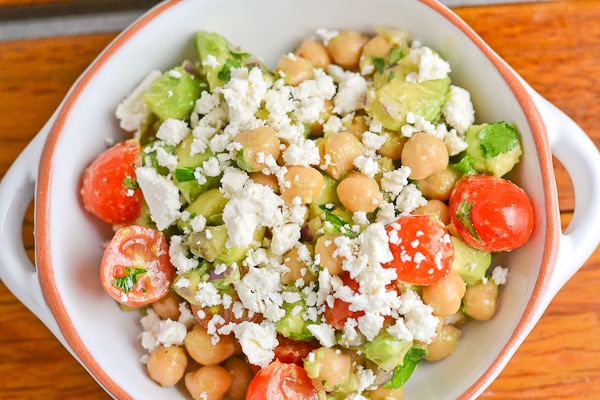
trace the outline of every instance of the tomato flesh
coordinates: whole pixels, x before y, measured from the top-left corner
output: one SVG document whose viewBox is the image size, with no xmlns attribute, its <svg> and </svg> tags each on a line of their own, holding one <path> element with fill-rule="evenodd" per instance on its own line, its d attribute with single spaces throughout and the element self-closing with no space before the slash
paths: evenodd
<svg viewBox="0 0 600 400">
<path fill-rule="evenodd" d="M 293 363 L 302 366 L 305 358 L 307 358 L 310 352 L 320 347 L 320 344 L 316 341 L 303 341 L 290 339 L 278 334 L 277 341 L 278 339 L 278 345 L 274 348 L 275 358 L 276 359 L 283 363 Z"/>
<path fill-rule="evenodd" d="M 132 223 L 137 219 L 140 214 L 144 200 L 140 189 L 135 187 L 135 164 L 139 162 L 141 148 L 138 140 L 129 140 L 117 144 L 100 154 L 86 169 L 84 173 L 81 192 L 84 208 L 103 221 L 113 225 Z"/>
<path fill-rule="evenodd" d="M 318 400 L 319 396 L 304 368 L 293 363 L 283 363 L 276 360 L 263 369 L 258 372 L 252 380 L 247 390 L 246 400 Z"/>
<path fill-rule="evenodd" d="M 101 263 L 100 274 L 101 281 L 106 292 L 114 299 L 123 304 L 134 307 L 144 305 L 158 300 L 166 295 L 169 291 L 174 270 L 170 262 L 168 244 L 162 233 L 148 227 L 132 225 L 119 229 L 108 244 Z"/>
<path fill-rule="evenodd" d="M 432 285 L 442 281 L 449 275 L 454 257 L 454 248 L 448 232 L 441 223 L 425 215 L 409 215 L 400 218 L 386 228 L 388 233 L 390 250 L 395 258 L 384 267 L 395 268 L 400 282 L 417 285 Z"/>
<path fill-rule="evenodd" d="M 339 330 L 343 330 L 346 322 L 350 319 L 356 319 L 364 315 L 364 311 L 350 311 L 350 303 L 347 302 L 336 297 L 332 307 L 326 306 L 324 317 L 328 324 L 334 328 Z M 349 287 L 355 292 L 359 290 L 359 286 L 358 282 L 350 278 L 350 275 L 347 271 L 338 276 L 342 279 L 343 285 Z"/>
<path fill-rule="evenodd" d="M 463 178 L 457 182 L 450 199 L 451 222 L 459 237 L 473 248 L 489 252 L 511 251 L 525 243 L 531 235 L 534 227 L 534 211 L 531 201 L 524 190 L 508 180 L 498 177 L 483 175 L 475 175 Z"/>
</svg>

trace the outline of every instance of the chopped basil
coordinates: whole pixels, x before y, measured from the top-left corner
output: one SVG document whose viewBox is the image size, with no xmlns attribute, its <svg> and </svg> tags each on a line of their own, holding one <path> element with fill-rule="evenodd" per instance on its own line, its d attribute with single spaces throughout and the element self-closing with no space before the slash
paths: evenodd
<svg viewBox="0 0 600 400">
<path fill-rule="evenodd" d="M 385 62 L 383 58 L 371 56 L 371 59 L 378 73 L 382 74 L 384 72 L 385 68 Z"/>
<path fill-rule="evenodd" d="M 252 172 L 252 168 L 249 162 L 244 158 L 243 150 L 244 149 L 240 150 L 236 153 L 235 158 L 237 164 L 239 168 L 247 172 Z"/>
<path fill-rule="evenodd" d="M 388 60 L 388 65 L 393 65 L 397 63 L 398 61 L 404 57 L 404 49 L 398 48 L 392 48 L 389 55 Z"/>
<path fill-rule="evenodd" d="M 178 182 L 184 182 L 193 181 L 195 178 L 194 171 L 195 173 L 195 168 L 193 167 L 188 167 L 184 168 L 177 168 L 175 171 L 175 177 Z"/>
<path fill-rule="evenodd" d="M 417 347 L 414 347 L 409 350 L 405 356 L 402 364 L 395 367 L 392 377 L 389 381 L 384 384 L 384 388 L 391 389 L 395 389 L 404 385 L 412 374 L 420 361 L 427 353 L 425 349 Z"/>
<path fill-rule="evenodd" d="M 351 238 L 356 238 L 358 235 L 352 228 L 351 224 L 329 210 L 326 205 L 321 205 L 318 207 L 325 212 L 325 230 L 335 234 L 338 233 L 347 236 Z"/>
<path fill-rule="evenodd" d="M 130 190 L 134 190 L 138 188 L 139 187 L 135 179 L 128 175 L 126 175 L 123 180 L 123 184 L 126 188 Z"/>
<path fill-rule="evenodd" d="M 472 175 L 477 173 L 474 167 L 475 163 L 475 159 L 470 155 L 466 155 L 461 158 L 458 162 L 454 164 L 450 164 L 450 167 L 462 175 Z"/>
<path fill-rule="evenodd" d="M 113 282 L 113 286 L 119 288 L 124 292 L 128 292 L 132 291 L 134 286 L 138 280 L 138 276 L 146 273 L 146 269 L 135 267 L 137 268 L 125 268 L 126 275 L 115 278 Z"/>
</svg>

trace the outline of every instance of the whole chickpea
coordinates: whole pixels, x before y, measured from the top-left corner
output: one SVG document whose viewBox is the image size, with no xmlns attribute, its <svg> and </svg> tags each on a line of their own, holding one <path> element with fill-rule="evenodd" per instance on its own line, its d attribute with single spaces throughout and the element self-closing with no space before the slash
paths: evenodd
<svg viewBox="0 0 600 400">
<path fill-rule="evenodd" d="M 172 291 L 169 291 L 167 295 L 155 302 L 151 304 L 152 308 L 161 319 L 167 319 L 176 320 L 179 318 L 180 314 L 179 304 L 184 301 L 179 295 Z"/>
<path fill-rule="evenodd" d="M 393 389 L 387 389 L 383 385 L 378 388 L 374 390 L 369 392 L 367 397 L 371 400 L 403 400 L 405 391 L 403 386 Z"/>
<path fill-rule="evenodd" d="M 440 172 L 447 168 L 449 160 L 448 152 L 445 143 L 440 139 L 426 132 L 419 132 L 414 134 L 406 141 L 401 154 L 401 163 L 411 168 L 411 173 L 410 178 L 416 180 L 424 179 L 432 175 Z"/>
<path fill-rule="evenodd" d="M 424 179 L 420 180 L 416 182 L 418 188 L 426 199 L 435 199 L 443 201 L 447 201 L 449 199 L 453 189 L 459 177 L 458 172 L 449 167 L 435 174 L 433 174 Z"/>
<path fill-rule="evenodd" d="M 269 126 L 263 126 L 258 128 L 241 132 L 236 136 L 235 141 L 242 146 L 242 150 L 241 156 L 237 152 L 236 158 L 241 158 L 241 166 L 238 160 L 238 166 L 248 172 L 259 171 L 268 166 L 264 160 L 267 156 L 271 156 L 275 161 L 281 156 L 280 141 L 276 136 L 276 132 Z"/>
<path fill-rule="evenodd" d="M 406 142 L 408 139 L 400 134 L 393 132 L 389 132 L 388 137 L 386 141 L 377 151 L 378 154 L 382 156 L 387 157 L 395 161 L 401 159 L 402 151 Z"/>
<path fill-rule="evenodd" d="M 235 351 L 234 339 L 229 336 L 220 336 L 220 340 L 214 345 L 212 341 L 212 335 L 208 334 L 207 330 L 197 323 L 187 335 L 184 340 L 185 347 L 189 354 L 194 360 L 203 365 L 214 365 L 220 363 L 232 355 Z"/>
<path fill-rule="evenodd" d="M 306 261 L 300 257 L 300 252 L 303 251 L 309 253 L 312 259 L 313 246 L 309 244 L 310 245 L 295 246 L 283 256 L 283 263 L 289 270 L 281 275 L 281 282 L 284 284 L 293 284 L 299 279 L 303 279 L 305 283 L 316 281 L 318 277 L 312 274 L 308 269 Z"/>
<path fill-rule="evenodd" d="M 315 256 L 318 256 L 319 264 L 322 268 L 327 269 L 331 275 L 338 275 L 342 273 L 343 269 L 343 262 L 345 258 L 340 255 L 335 253 L 338 248 L 335 242 L 336 236 L 332 234 L 326 233 L 318 238 L 315 244 Z"/>
<path fill-rule="evenodd" d="M 325 170 L 329 175 L 335 179 L 339 179 L 344 174 L 354 168 L 353 163 L 355 158 L 359 156 L 362 152 L 362 144 L 356 136 L 348 132 L 338 132 L 325 137 L 322 141 L 321 145 L 322 153 L 322 163 L 326 166 Z"/>
<path fill-rule="evenodd" d="M 327 45 L 327 49 L 334 63 L 346 69 L 355 70 L 358 68 L 359 62 L 363 47 L 369 39 L 357 31 L 351 30 L 345 30 L 340 32 L 337 36 L 331 39 Z"/>
<path fill-rule="evenodd" d="M 179 382 L 183 376 L 188 363 L 188 359 L 185 350 L 179 346 L 168 346 L 160 345 L 148 356 L 147 363 L 147 369 L 150 376 L 154 381 L 165 387 L 173 386 Z"/>
<path fill-rule="evenodd" d="M 485 281 L 472 286 L 468 286 L 463 299 L 464 309 L 465 314 L 474 319 L 480 321 L 487 321 L 495 314 L 498 295 L 498 286 L 491 280 Z"/>
<path fill-rule="evenodd" d="M 249 178 L 255 182 L 263 185 L 268 187 L 272 189 L 274 193 L 279 194 L 280 191 L 278 181 L 276 176 L 272 174 L 271 175 L 267 175 L 262 172 L 258 171 L 259 172 L 253 172 L 249 174 Z"/>
<path fill-rule="evenodd" d="M 433 199 L 427 201 L 426 205 L 416 208 L 413 212 L 413 214 L 424 215 L 435 215 L 446 225 L 450 224 L 451 221 L 449 208 L 447 204 L 440 200 Z"/>
<path fill-rule="evenodd" d="M 432 339 L 431 343 L 427 345 L 427 354 L 424 358 L 428 361 L 438 361 L 448 356 L 456 349 L 459 340 L 462 333 L 459 329 L 452 325 L 444 325 L 439 331 L 437 335 Z"/>
<path fill-rule="evenodd" d="M 321 347 L 313 352 L 315 363 L 307 370 L 308 374 L 312 381 L 313 385 L 317 390 L 332 391 L 338 386 L 345 383 L 349 379 L 352 365 L 352 360 L 349 355 L 333 348 Z"/>
<path fill-rule="evenodd" d="M 373 211 L 383 203 L 383 197 L 376 180 L 361 172 L 352 172 L 339 183 L 336 189 L 338 197 L 343 206 L 349 211 L 353 213 L 359 211 L 363 211 L 368 213 Z"/>
<path fill-rule="evenodd" d="M 439 283 L 432 285 L 423 287 L 422 299 L 424 303 L 430 305 L 433 309 L 435 314 L 442 317 L 450 316 L 456 313 L 460 308 L 462 299 L 466 290 L 466 284 L 456 272 L 450 271 L 446 279 Z"/>
<path fill-rule="evenodd" d="M 289 85 L 296 86 L 302 82 L 314 78 L 313 64 L 309 60 L 289 54 L 281 57 L 275 68 L 276 72 L 283 76 L 284 82 Z"/>
<path fill-rule="evenodd" d="M 200 367 L 197 371 L 187 373 L 184 378 L 186 387 L 194 400 L 222 400 L 230 387 L 232 382 L 232 378 L 229 372 L 223 367 L 219 365 L 209 365 Z"/>
<path fill-rule="evenodd" d="M 289 166 L 287 171 L 284 175 L 284 182 L 286 183 L 280 185 L 281 196 L 286 204 L 290 204 L 295 197 L 300 197 L 302 204 L 310 204 L 320 193 L 324 183 L 323 175 L 317 169 L 306 166 Z"/>
<path fill-rule="evenodd" d="M 324 45 L 315 41 L 311 39 L 304 39 L 298 48 L 295 53 L 297 56 L 307 60 L 311 62 L 313 66 L 317 68 L 326 69 L 331 62 L 331 58 Z"/>
<path fill-rule="evenodd" d="M 231 386 L 227 392 L 228 399 L 233 400 L 244 400 L 248 386 L 253 377 L 253 372 L 250 366 L 242 356 L 234 356 L 229 358 L 223 363 L 223 367 L 227 370 L 232 378 Z"/>
<path fill-rule="evenodd" d="M 380 35 L 377 35 L 368 40 L 368 41 L 364 46 L 362 50 L 361 56 L 359 61 L 360 71 L 364 71 L 369 66 L 373 66 L 373 62 L 372 57 L 383 58 L 387 57 L 392 47 L 390 43 L 385 37 Z"/>
</svg>

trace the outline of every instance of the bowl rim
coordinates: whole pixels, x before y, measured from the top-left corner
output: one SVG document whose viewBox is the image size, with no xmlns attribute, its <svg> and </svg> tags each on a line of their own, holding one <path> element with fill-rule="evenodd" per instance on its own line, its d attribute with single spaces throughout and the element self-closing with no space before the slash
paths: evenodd
<svg viewBox="0 0 600 400">
<path fill-rule="evenodd" d="M 76 81 L 60 106 L 57 117 L 49 132 L 40 160 L 35 200 L 35 259 L 43 295 L 68 345 L 79 361 L 99 384 L 113 396 L 120 399 L 133 399 L 130 395 L 99 365 L 85 345 L 71 321 L 56 285 L 51 255 L 50 214 L 52 202 L 48 195 L 52 186 L 53 154 L 72 109 L 90 82 L 111 56 L 151 21 L 184 0 L 166 0 L 152 8 L 122 32 L 105 48 Z M 497 357 L 475 382 L 462 393 L 459 399 L 471 399 L 483 391 L 500 372 L 532 327 L 538 311 L 543 304 L 546 290 L 555 267 L 560 229 L 555 217 L 558 213 L 558 205 L 555 197 L 556 185 L 551 161 L 552 157 L 545 125 L 539 111 L 520 77 L 456 14 L 436 0 L 417 0 L 439 14 L 462 32 L 490 61 L 511 90 L 525 114 L 540 161 L 545 216 L 544 248 L 539 271 L 531 296 L 517 325 Z"/>
</svg>

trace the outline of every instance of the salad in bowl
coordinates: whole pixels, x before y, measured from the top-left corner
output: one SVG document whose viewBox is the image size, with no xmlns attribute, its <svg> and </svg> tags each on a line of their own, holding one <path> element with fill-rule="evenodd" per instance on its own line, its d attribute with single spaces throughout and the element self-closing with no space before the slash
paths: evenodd
<svg viewBox="0 0 600 400">
<path fill-rule="evenodd" d="M 450 80 L 451 64 L 435 50 L 413 39 L 407 29 L 375 26 L 372 32 L 318 29 L 271 65 L 213 31 L 198 31 L 192 39 L 196 54 L 162 71 L 151 71 L 114 110 L 127 139 L 111 144 L 84 170 L 80 194 L 85 209 L 114 228 L 98 270 L 105 293 L 119 303 L 124 312 L 139 313 L 140 361 L 159 386 L 183 386 L 194 399 L 268 399 L 291 398 L 322 399 L 403 399 L 405 384 L 419 363 L 432 363 L 452 356 L 459 343 L 470 339 L 461 328 L 490 320 L 502 302 L 502 286 L 510 277 L 510 262 L 501 265 L 495 255 L 512 251 L 528 241 L 536 224 L 533 204 L 526 192 L 508 178 L 523 154 L 520 134 L 510 114 L 502 120 L 476 121 L 470 92 Z"/>
</svg>

